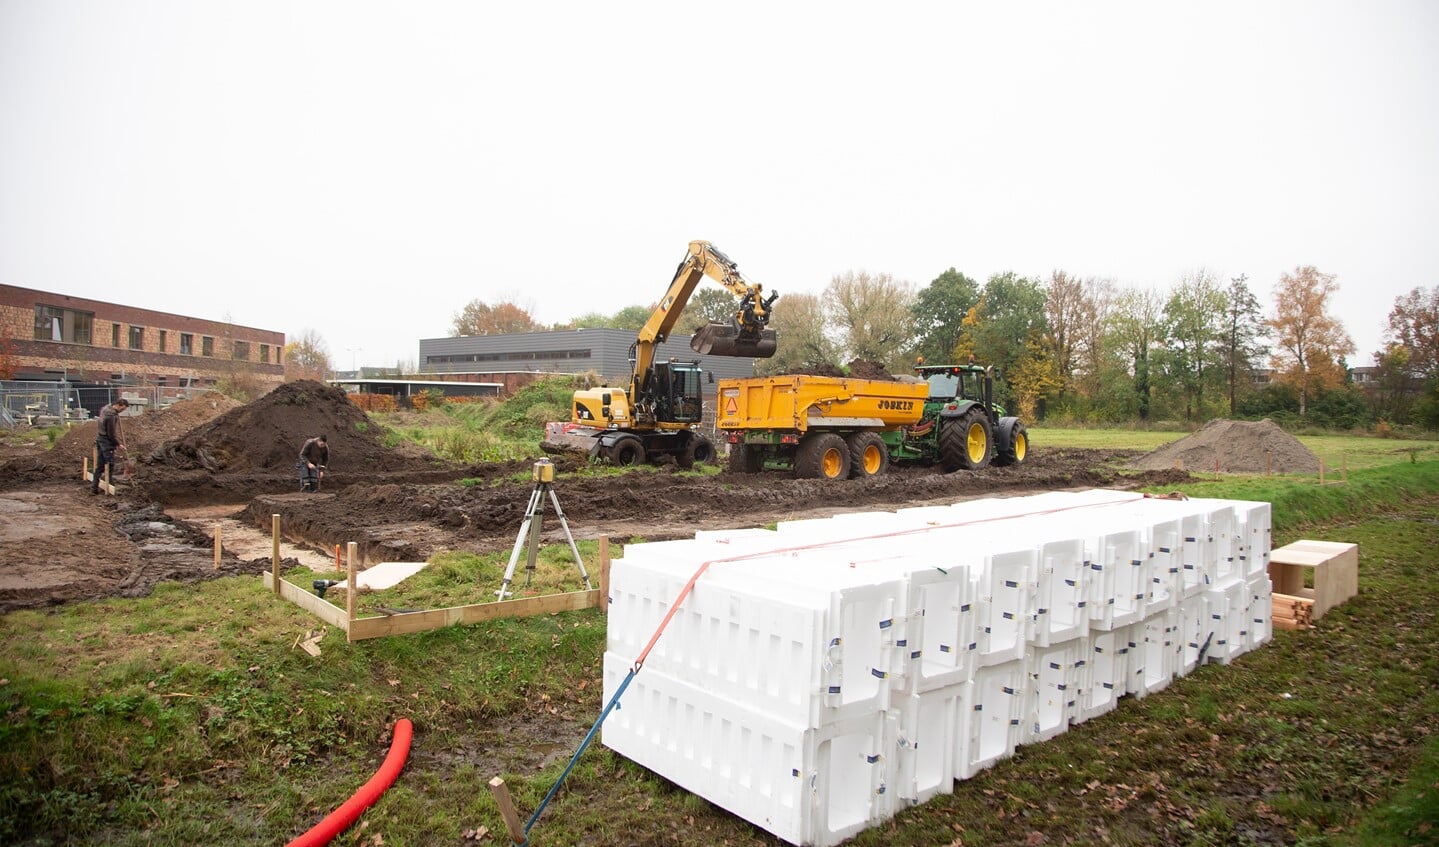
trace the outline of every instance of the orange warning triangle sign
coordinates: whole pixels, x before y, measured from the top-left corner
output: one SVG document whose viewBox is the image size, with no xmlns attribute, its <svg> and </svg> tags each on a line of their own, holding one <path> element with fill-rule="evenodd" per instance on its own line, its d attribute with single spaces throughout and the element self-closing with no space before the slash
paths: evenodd
<svg viewBox="0 0 1439 847">
<path fill-rule="evenodd" d="M 731 396 L 727 400 L 725 408 L 725 412 L 726 416 L 733 416 L 737 415 L 737 401 L 735 397 Z"/>
</svg>

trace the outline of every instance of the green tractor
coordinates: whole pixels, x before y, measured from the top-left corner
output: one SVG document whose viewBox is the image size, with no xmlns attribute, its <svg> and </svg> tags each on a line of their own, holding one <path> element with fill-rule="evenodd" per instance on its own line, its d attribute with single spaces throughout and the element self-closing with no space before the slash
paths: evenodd
<svg viewBox="0 0 1439 847">
<path fill-rule="evenodd" d="M 881 433 L 891 459 L 898 462 L 917 461 L 930 463 L 937 462 L 947 471 L 1022 464 L 1028 456 L 1027 427 L 1016 417 L 1006 416 L 1005 411 L 993 402 L 993 369 L 976 365 L 919 365 L 915 366 L 915 373 L 928 383 L 929 391 L 920 422 Z"/>
</svg>

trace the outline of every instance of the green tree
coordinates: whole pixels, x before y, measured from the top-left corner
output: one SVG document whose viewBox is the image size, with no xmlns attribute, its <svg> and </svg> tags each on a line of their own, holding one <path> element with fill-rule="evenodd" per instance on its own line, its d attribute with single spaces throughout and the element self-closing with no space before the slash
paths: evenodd
<svg viewBox="0 0 1439 847">
<path fill-rule="evenodd" d="M 937 277 L 916 295 L 912 310 L 914 330 L 917 336 L 915 353 L 934 365 L 948 362 L 964 330 L 963 321 L 968 311 L 977 304 L 979 297 L 979 283 L 951 267 Z"/>
<path fill-rule="evenodd" d="M 511 302 L 503 301 L 492 305 L 477 299 L 467 304 L 460 312 L 453 316 L 451 330 L 454 336 L 481 336 L 532 332 L 545 328 L 533 319 L 529 311 Z"/>
<path fill-rule="evenodd" d="M 1225 304 L 1219 347 L 1219 364 L 1223 371 L 1227 385 L 1229 413 L 1232 418 L 1237 414 L 1237 402 L 1241 387 L 1254 385 L 1254 378 L 1258 370 L 1258 365 L 1268 354 L 1267 339 L 1270 333 L 1257 298 L 1247 285 L 1247 276 L 1241 275 L 1233 279 L 1224 293 Z"/>
<path fill-rule="evenodd" d="M 979 302 L 975 308 L 972 325 L 966 328 L 970 348 L 978 363 L 995 366 L 1004 378 L 1001 401 L 1010 404 L 1021 386 L 1015 384 L 1011 374 L 1015 366 L 1028 352 L 1027 344 L 1035 332 L 1043 337 L 1048 328 L 1045 313 L 1046 292 L 1040 282 L 1007 272 L 991 276 L 985 285 Z"/>
<path fill-rule="evenodd" d="M 1207 388 L 1218 385 L 1221 374 L 1216 366 L 1221 335 L 1221 322 L 1225 309 L 1225 296 L 1210 272 L 1201 270 L 1187 276 L 1175 287 L 1163 308 L 1161 329 L 1164 345 L 1158 356 L 1164 375 L 1183 399 L 1185 420 L 1193 420 L 1205 416 L 1204 399 Z"/>
<path fill-rule="evenodd" d="M 1321 273 L 1312 266 L 1304 266 L 1283 275 L 1275 289 L 1275 313 L 1268 323 L 1275 330 L 1278 347 L 1273 359 L 1277 380 L 1296 386 L 1299 397 L 1299 413 L 1302 418 L 1307 414 L 1308 401 L 1328 389 L 1340 387 L 1345 381 L 1346 374 L 1339 361 L 1342 357 L 1353 353 L 1355 348 L 1341 321 L 1328 313 L 1330 299 L 1338 287 L 1335 276 Z"/>
<path fill-rule="evenodd" d="M 734 318 L 740 300 L 723 287 L 704 287 L 695 292 L 681 314 L 674 335 L 693 335 L 706 325 L 714 323 L 730 324 Z M 775 308 L 781 308 L 780 301 L 776 301 Z"/>
<path fill-rule="evenodd" d="M 654 311 L 654 306 L 631 305 L 620 309 L 611 319 L 610 327 L 618 329 L 631 330 L 637 332 L 644 326 Z"/>
<path fill-rule="evenodd" d="M 1119 296 L 1111 320 L 1107 343 L 1121 359 L 1123 371 L 1128 377 L 1135 405 L 1134 410 L 1142 422 L 1150 419 L 1153 395 L 1151 381 L 1151 357 L 1159 335 L 1162 306 L 1160 296 L 1152 289 L 1128 289 Z"/>
<path fill-rule="evenodd" d="M 913 340 L 912 306 L 915 296 L 911 284 L 894 280 L 889 274 L 873 274 L 849 272 L 833 278 L 823 295 L 828 324 L 835 330 L 847 357 L 881 363 L 891 370 L 904 370 L 907 366 L 906 353 Z"/>
</svg>

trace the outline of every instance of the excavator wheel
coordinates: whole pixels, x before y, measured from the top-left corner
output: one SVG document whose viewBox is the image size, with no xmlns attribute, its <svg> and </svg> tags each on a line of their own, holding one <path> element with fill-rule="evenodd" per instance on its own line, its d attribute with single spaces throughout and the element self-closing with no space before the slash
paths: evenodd
<svg viewBox="0 0 1439 847">
<path fill-rule="evenodd" d="M 640 439 L 633 436 L 626 436 L 617 440 L 608 450 L 608 457 L 613 464 L 623 466 L 643 465 L 647 458 L 645 449 Z"/>
<path fill-rule="evenodd" d="M 1004 417 L 999 420 L 996 436 L 996 452 L 992 463 L 997 466 L 1003 466 L 1023 464 L 1027 458 L 1028 448 L 1027 430 L 1022 422 L 1016 417 Z"/>
<path fill-rule="evenodd" d="M 761 472 L 763 463 L 763 457 L 760 451 L 748 445 L 742 443 L 730 444 L 728 463 L 728 470 L 733 473 L 755 474 Z"/>
<path fill-rule="evenodd" d="M 941 422 L 941 431 L 939 435 L 939 450 L 942 465 L 947 472 L 962 469 L 976 470 L 990 465 L 992 437 L 989 419 L 982 409 L 976 406 L 958 418 Z"/>
<path fill-rule="evenodd" d="M 676 456 L 676 461 L 679 467 L 686 469 L 692 468 L 696 464 L 703 464 L 712 462 L 716 454 L 713 444 L 702 435 L 694 434 L 689 439 L 684 448 Z"/>
<path fill-rule="evenodd" d="M 842 437 L 833 433 L 812 433 L 804 438 L 799 445 L 795 461 L 795 477 L 803 478 L 835 480 L 847 478 L 850 470 L 850 457 L 848 447 Z"/>
<path fill-rule="evenodd" d="M 849 477 L 854 478 L 861 478 L 879 475 L 887 472 L 890 461 L 887 446 L 879 435 L 873 432 L 860 432 L 852 435 L 846 440 L 850 455 L 850 466 Z"/>
</svg>

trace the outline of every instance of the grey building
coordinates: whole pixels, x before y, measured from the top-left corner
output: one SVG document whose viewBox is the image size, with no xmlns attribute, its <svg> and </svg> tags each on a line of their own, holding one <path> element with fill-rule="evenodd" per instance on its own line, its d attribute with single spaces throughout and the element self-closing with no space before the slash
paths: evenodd
<svg viewBox="0 0 1439 847">
<path fill-rule="evenodd" d="M 424 374 L 466 374 L 501 382 L 511 382 L 503 376 L 548 373 L 575 373 L 596 372 L 609 385 L 627 387 L 632 370 L 630 351 L 636 340 L 636 331 L 630 330 L 594 328 L 499 335 L 450 337 L 420 340 L 418 368 Z M 656 346 L 656 361 L 697 361 L 714 379 L 751 377 L 755 375 L 753 359 L 721 356 L 701 356 L 690 349 L 690 336 L 676 336 Z"/>
</svg>

